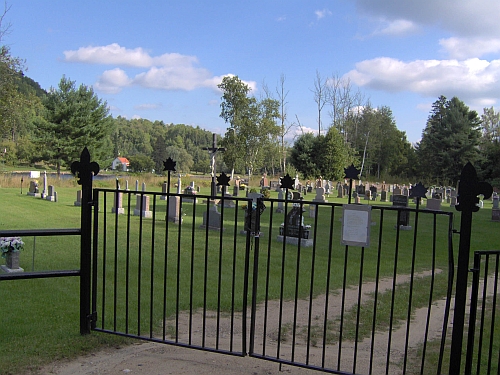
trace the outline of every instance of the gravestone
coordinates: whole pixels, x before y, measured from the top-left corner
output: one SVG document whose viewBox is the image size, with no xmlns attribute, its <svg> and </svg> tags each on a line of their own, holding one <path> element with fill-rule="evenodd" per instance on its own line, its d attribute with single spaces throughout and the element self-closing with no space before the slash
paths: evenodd
<svg viewBox="0 0 500 375">
<path fill-rule="evenodd" d="M 457 205 L 457 194 L 453 189 L 450 199 L 450 207 L 453 207 Z"/>
<path fill-rule="evenodd" d="M 441 210 L 441 203 L 442 203 L 440 198 L 428 198 L 426 204 L 426 208 L 430 210 L 434 210 L 439 211 Z"/>
<path fill-rule="evenodd" d="M 182 192 L 182 187 L 181 174 L 179 174 L 178 176 L 177 187 L 176 185 L 177 190 L 177 194 L 181 194 Z"/>
<path fill-rule="evenodd" d="M 398 227 L 403 230 L 410 230 L 411 226 L 409 224 L 410 216 L 410 212 L 408 211 L 399 211 L 398 213 L 397 226 Z M 402 195 L 394 195 L 393 198 L 393 206 L 400 207 L 408 207 L 408 196 Z"/>
<path fill-rule="evenodd" d="M 179 196 L 170 196 L 167 202 L 168 202 L 168 211 L 166 215 L 166 220 L 167 220 L 176 224 L 182 223 L 183 218 L 180 214 L 180 208 L 181 200 Z"/>
<path fill-rule="evenodd" d="M 43 185 L 44 183 L 43 190 L 41 196 L 42 199 L 45 199 L 47 196 L 47 175 L 45 170 L 44 172 Z"/>
<path fill-rule="evenodd" d="M 238 197 L 239 193 L 239 186 L 235 186 L 237 185 L 233 186 L 233 195 L 234 197 Z"/>
<path fill-rule="evenodd" d="M 304 225 L 303 208 L 299 205 L 295 205 L 292 209 L 288 214 L 286 218 L 286 222 L 280 225 L 280 230 L 277 239 L 279 242 L 283 242 L 286 236 L 286 243 L 297 245 L 300 238 L 300 244 L 305 247 L 309 247 L 313 245 L 313 240 L 314 239 L 310 238 L 311 234 L 311 225 Z"/>
<path fill-rule="evenodd" d="M 198 202 L 196 198 L 196 191 L 194 187 L 190 185 L 184 189 L 184 196 L 182 197 L 182 201 L 185 202 L 189 202 L 196 203 Z"/>
<path fill-rule="evenodd" d="M 381 202 L 386 202 L 387 200 L 387 187 L 385 183 L 385 181 L 383 181 L 381 189 Z"/>
<path fill-rule="evenodd" d="M 112 213 L 123 214 L 125 213 L 125 211 L 123 207 L 123 193 L 121 192 L 116 192 L 114 193 L 113 206 L 111 210 Z"/>
<path fill-rule="evenodd" d="M 75 202 L 74 200 L 74 206 L 81 206 L 82 194 L 82 190 L 78 190 L 77 193 L 77 197 Z"/>
<path fill-rule="evenodd" d="M 350 191 L 349 186 L 347 183 L 344 183 L 343 187 L 343 191 L 344 195 L 349 195 Z"/>
<path fill-rule="evenodd" d="M 383 202 L 387 202 L 387 191 L 383 190 L 381 192 L 380 198 L 381 197 L 380 201 Z"/>
<path fill-rule="evenodd" d="M 28 191 L 27 195 L 37 197 L 35 198 L 39 198 L 41 197 L 41 193 L 39 191 L 38 181 L 30 181 L 29 191 Z"/>
<path fill-rule="evenodd" d="M 369 190 L 371 191 L 372 200 L 374 200 L 375 201 L 377 197 L 378 193 L 378 188 L 376 186 L 372 185 Z"/>
<path fill-rule="evenodd" d="M 127 179 L 125 182 L 125 190 L 128 191 L 129 191 L 129 183 Z"/>
<path fill-rule="evenodd" d="M 493 207 L 493 209 L 499 209 L 499 202 L 500 198 L 497 193 L 493 193 L 492 201 Z"/>
<path fill-rule="evenodd" d="M 167 195 L 166 195 L 168 191 L 168 185 L 166 181 L 164 181 L 164 183 L 162 185 L 162 195 L 160 196 L 160 200 L 167 200 Z"/>
<path fill-rule="evenodd" d="M 326 180 L 325 185 L 324 183 L 325 195 L 329 196 L 331 192 L 332 185 L 329 180 Z"/>
<path fill-rule="evenodd" d="M 364 198 L 366 200 L 371 200 L 372 194 L 371 190 L 367 189 L 365 189 L 365 193 Z"/>
<path fill-rule="evenodd" d="M 284 199 L 284 192 L 282 188 L 279 188 L 278 191 L 278 200 L 277 207 L 275 211 L 277 213 L 283 213 L 284 211 L 284 205 L 282 201 L 280 201 Z"/>
<path fill-rule="evenodd" d="M 134 210 L 134 216 L 141 216 L 147 218 L 152 218 L 152 211 L 149 210 L 150 202 L 150 197 L 146 195 L 142 194 L 137 194 L 136 201 L 136 206 Z M 144 182 L 142 185 L 142 191 L 145 192 L 146 190 L 146 185 Z"/>
<path fill-rule="evenodd" d="M 495 222 L 500 222 L 500 209 L 496 208 L 497 209 L 493 208 L 492 211 L 492 218 L 491 220 Z"/>
<path fill-rule="evenodd" d="M 408 187 L 405 186 L 407 185 L 403 185 L 402 191 L 402 195 L 407 196 L 409 196 L 409 191 Z"/>
<path fill-rule="evenodd" d="M 226 208 L 234 208 L 237 206 L 232 198 L 232 195 L 226 192 L 223 194 L 224 199 L 220 199 L 218 204 L 219 206 L 223 205 Z"/>
<path fill-rule="evenodd" d="M 214 200 L 210 200 L 208 203 L 209 206 L 207 211 L 203 212 L 203 224 L 200 225 L 200 228 L 207 228 L 213 230 L 222 230 L 221 215 L 217 209 L 217 205 Z"/>
<path fill-rule="evenodd" d="M 139 189 L 139 182 L 140 181 L 136 180 L 135 185 L 135 190 L 136 194 L 138 193 Z"/>
<path fill-rule="evenodd" d="M 266 174 L 264 174 L 261 179 L 260 181 L 260 185 L 261 189 L 264 189 L 269 188 L 269 182 Z"/>
<path fill-rule="evenodd" d="M 313 197 L 313 202 L 319 202 L 323 203 L 328 202 L 325 198 L 325 188 L 323 187 L 317 187 L 316 190 L 316 195 L 314 199 Z"/>
<path fill-rule="evenodd" d="M 398 186 L 396 186 L 393 190 L 393 195 L 402 195 L 402 191 L 400 187 Z"/>
<path fill-rule="evenodd" d="M 337 192 L 338 190 L 337 198 L 343 198 L 344 196 L 344 190 L 343 186 L 339 183 L 338 185 L 337 183 Z"/>
<path fill-rule="evenodd" d="M 47 200 L 53 202 L 57 202 L 57 193 L 56 193 L 53 185 L 49 185 L 48 190 L 48 195 L 44 198 Z"/>
<path fill-rule="evenodd" d="M 294 180 L 294 189 L 297 190 L 299 189 L 300 181 L 297 173 Z"/>
</svg>

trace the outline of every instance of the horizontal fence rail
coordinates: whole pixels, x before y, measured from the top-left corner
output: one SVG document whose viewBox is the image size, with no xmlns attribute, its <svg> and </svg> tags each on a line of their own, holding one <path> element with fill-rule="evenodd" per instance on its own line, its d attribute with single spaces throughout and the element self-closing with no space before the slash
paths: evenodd
<svg viewBox="0 0 500 375">
<path fill-rule="evenodd" d="M 453 213 L 388 206 L 371 206 L 369 246 L 341 245 L 343 205 L 327 203 L 233 197 L 222 198 L 197 195 L 94 189 L 92 310 L 94 330 L 159 342 L 237 355 L 247 355 L 282 363 L 341 374 L 411 373 L 438 373 L 447 362 L 450 305 L 454 264 L 452 240 Z M 294 209 L 300 212 L 301 225 L 293 237 L 285 217 Z M 402 214 L 410 214 L 409 226 L 398 225 Z"/>
<path fill-rule="evenodd" d="M 36 237 L 69 236 L 81 236 L 81 228 L 63 228 L 61 229 L 38 229 L 16 230 L 0 230 L 0 237 L 34 237 L 34 241 Z M 75 269 L 73 270 L 61 270 L 39 271 L 12 273 L 4 273 L 0 274 L 0 281 L 5 280 L 39 279 L 48 278 L 71 277 L 78 277 L 82 275 L 80 269 Z"/>
</svg>

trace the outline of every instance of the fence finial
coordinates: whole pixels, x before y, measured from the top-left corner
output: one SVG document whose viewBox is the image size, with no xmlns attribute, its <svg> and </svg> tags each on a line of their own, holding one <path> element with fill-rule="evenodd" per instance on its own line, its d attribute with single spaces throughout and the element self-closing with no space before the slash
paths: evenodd
<svg viewBox="0 0 500 375">
<path fill-rule="evenodd" d="M 90 162 L 90 154 L 86 146 L 82 152 L 80 156 L 80 161 L 76 161 L 71 164 L 71 170 L 72 174 L 78 178 L 78 184 L 83 185 L 91 185 L 92 177 L 93 175 L 97 175 L 100 169 L 98 163 L 94 162 Z"/>
</svg>

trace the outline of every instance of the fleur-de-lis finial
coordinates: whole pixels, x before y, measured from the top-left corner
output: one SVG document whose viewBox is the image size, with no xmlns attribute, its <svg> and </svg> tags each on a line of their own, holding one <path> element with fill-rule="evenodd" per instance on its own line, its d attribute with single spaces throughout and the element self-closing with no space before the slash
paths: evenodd
<svg viewBox="0 0 500 375">
<path fill-rule="evenodd" d="M 90 162 L 90 154 L 86 146 L 82 152 L 80 156 L 80 161 L 76 161 L 71 164 L 71 170 L 72 174 L 78 178 L 78 184 L 86 186 L 91 184 L 93 176 L 97 175 L 100 169 L 98 163 L 94 162 Z"/>
<path fill-rule="evenodd" d="M 479 201 L 478 195 L 482 194 L 486 200 L 487 199 L 492 196 L 493 190 L 492 186 L 488 183 L 478 181 L 476 170 L 472 164 L 469 161 L 462 170 L 459 183 L 457 197 L 457 204 L 455 207 L 457 211 L 467 211 L 476 212 L 480 209 L 478 205 Z"/>
</svg>

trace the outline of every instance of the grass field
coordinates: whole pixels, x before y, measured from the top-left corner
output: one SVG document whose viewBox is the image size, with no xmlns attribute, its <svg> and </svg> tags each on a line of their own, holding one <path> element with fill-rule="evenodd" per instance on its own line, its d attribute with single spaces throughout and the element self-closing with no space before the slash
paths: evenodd
<svg viewBox="0 0 500 375">
<path fill-rule="evenodd" d="M 122 345 L 130 340 L 115 336 L 96 333 L 84 336 L 79 335 L 79 278 L 35 280 L 0 281 L 0 374 L 19 374 L 34 371 L 42 365 L 57 359 L 69 358 L 110 345 Z M 20 194 L 19 187 L 0 187 L 0 230 L 46 228 L 77 228 L 80 224 L 80 209 L 73 205 L 78 187 L 70 180 L 68 186 L 57 188 L 58 202 L 54 203 Z M 267 285 L 263 284 L 266 278 L 259 279 L 258 299 L 262 301 L 266 292 L 270 299 L 278 298 L 282 292 L 285 299 L 308 296 L 310 275 L 304 275 L 304 282 L 295 283 L 295 268 L 307 269 L 315 261 L 319 270 L 314 278 L 315 288 L 318 292 L 326 288 L 325 277 L 328 253 L 314 254 L 305 249 L 298 260 L 296 256 L 288 256 L 283 267 L 280 245 L 263 241 L 263 275 L 269 271 Z M 22 254 L 21 266 L 27 270 L 79 269 L 79 236 L 54 237 L 22 238 L 27 243 Z M 491 201 L 486 201 L 485 208 L 474 214 L 471 251 L 498 249 L 497 223 L 491 222 Z M 132 243 L 136 242 L 138 236 L 144 235 L 144 252 L 139 266 L 134 259 L 133 267 L 142 267 L 145 276 L 151 273 L 150 264 L 165 262 L 161 249 L 165 246 L 165 238 L 161 231 L 156 231 L 157 241 L 153 244 L 147 240 L 153 228 L 150 222 L 144 220 L 141 228 L 135 226 L 132 232 Z M 230 251 L 235 245 L 231 243 L 217 255 L 210 258 L 210 267 L 216 270 L 232 268 L 234 263 L 241 270 L 243 260 Z M 377 258 L 374 252 L 366 251 L 362 259 L 360 253 L 353 251 L 348 260 L 354 270 L 363 264 L 366 279 L 375 278 Z M 185 255 L 174 251 L 168 261 L 171 278 L 168 282 L 174 285 L 178 281 L 176 272 L 180 272 L 180 277 L 187 278 L 191 262 Z M 401 235 L 398 272 L 409 273 L 411 269 L 413 234 L 409 232 Z M 196 237 L 203 239 L 194 245 L 195 263 L 195 276 L 203 275 L 204 260 L 206 255 L 205 237 Z M 328 248 L 328 228 L 318 221 L 316 236 L 320 248 Z M 425 217 L 424 222 L 419 229 L 419 248 L 430 248 L 432 233 L 426 233 Z M 332 275 L 341 272 L 346 255 L 340 246 L 335 243 L 339 250 L 333 264 Z M 269 208 L 262 217 L 262 230 L 265 234 L 283 218 L 275 217 L 272 224 Z M 191 249 L 191 237 L 177 238 L 174 230 L 170 239 L 173 247 L 185 247 Z M 183 206 L 185 214 L 183 228 L 190 228 L 192 215 L 202 215 L 202 208 L 194 214 L 191 206 L 187 203 Z M 430 251 L 415 259 L 416 271 L 428 268 Z M 209 286 L 208 295 L 214 297 L 217 289 L 218 277 L 216 273 L 208 276 Z M 383 262 L 380 268 L 381 275 L 389 275 L 394 271 L 393 263 Z M 101 236 L 114 246 L 114 232 L 103 229 Z M 439 253 L 436 258 L 437 267 L 444 267 L 447 262 L 446 254 Z M 242 229 L 238 227 L 230 227 L 222 234 L 233 240 L 233 232 Z M 195 291 L 195 307 L 202 303 L 203 290 Z M 107 272 L 113 273 L 114 257 L 112 250 L 106 261 L 110 263 Z M 358 275 L 356 270 L 347 276 L 348 283 L 356 284 Z M 143 285 L 145 302 L 150 298 L 151 292 L 144 281 Z M 117 241 L 119 251 L 124 251 L 125 239 L 120 237 Z M 282 272 L 286 279 L 283 290 L 275 280 L 279 280 Z M 208 240 L 217 243 L 218 234 L 210 233 Z M 141 324 L 147 328 L 149 314 L 145 313 Z M 110 304 L 122 304 L 123 300 L 114 300 L 109 292 Z M 218 302 L 216 298 L 209 298 L 209 305 L 215 308 Z M 101 213 L 108 216 L 108 225 L 113 226 L 114 215 Z M 330 289 L 340 288 L 339 279 L 335 279 Z M 159 191 L 159 183 L 152 183 L 148 189 Z M 455 214 L 454 228 L 459 229 L 459 215 Z M 118 267 L 125 267 L 124 256 L 119 257 Z M 390 231 L 392 223 L 386 219 L 384 230 Z M 371 240 L 374 245 L 378 240 L 378 233 L 373 233 Z M 237 246 L 244 246 L 243 237 L 237 237 Z M 321 207 L 325 212 L 319 217 L 328 217 L 327 207 Z M 222 300 L 222 308 L 229 307 L 228 301 Z M 454 239 L 454 247 L 458 248 L 458 235 Z M 126 324 L 119 316 L 118 326 Z M 118 226 L 126 226 L 126 221 L 119 221 Z M 347 202 L 330 197 L 330 201 Z M 186 280 L 181 285 L 190 285 L 191 281 Z M 162 297 L 163 290 L 154 290 Z M 202 193 L 208 194 L 208 188 L 203 188 Z M 373 219 L 379 221 L 380 217 L 375 214 Z M 139 280 L 130 280 L 135 286 Z M 393 239 L 383 239 L 390 244 Z M 112 202 L 108 201 L 107 213 Z M 340 226 L 337 218 L 334 226 Z M 165 212 L 157 211 L 164 217 Z M 114 323 L 108 319 L 106 324 Z M 238 284 L 236 290 L 242 290 Z M 447 224 L 441 223 L 444 229 Z"/>
</svg>

